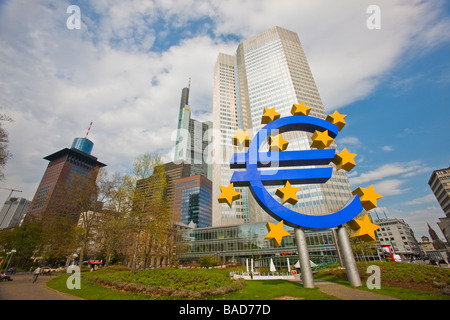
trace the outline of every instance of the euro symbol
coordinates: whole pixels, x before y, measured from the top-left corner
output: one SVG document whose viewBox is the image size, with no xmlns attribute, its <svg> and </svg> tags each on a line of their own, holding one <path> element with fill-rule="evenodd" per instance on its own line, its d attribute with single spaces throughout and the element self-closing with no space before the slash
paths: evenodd
<svg viewBox="0 0 450 320">
<path fill-rule="evenodd" d="M 308 184 L 325 183 L 331 178 L 333 167 L 282 169 L 273 170 L 273 166 L 286 167 L 321 165 L 328 165 L 335 157 L 335 149 L 286 151 L 276 153 L 270 152 L 259 152 L 262 143 L 274 132 L 278 134 L 291 131 L 303 131 L 313 133 L 317 130 L 321 132 L 328 130 L 330 137 L 335 138 L 339 131 L 336 125 L 328 121 L 319 118 L 308 116 L 288 116 L 273 121 L 264 126 L 256 135 L 251 142 L 247 153 L 234 153 L 230 163 L 230 168 L 247 170 L 234 172 L 230 182 L 239 187 L 249 187 L 253 196 L 262 208 L 276 220 L 284 220 L 286 224 L 295 227 L 318 228 L 316 229 L 336 227 L 354 219 L 363 209 L 360 199 L 358 195 L 351 197 L 342 209 L 334 213 L 316 216 L 303 214 L 285 207 L 270 195 L 264 186 L 271 185 L 284 185 L 285 181 L 289 180 L 291 184 Z M 259 168 L 271 168 L 268 170 L 259 170 Z"/>
</svg>

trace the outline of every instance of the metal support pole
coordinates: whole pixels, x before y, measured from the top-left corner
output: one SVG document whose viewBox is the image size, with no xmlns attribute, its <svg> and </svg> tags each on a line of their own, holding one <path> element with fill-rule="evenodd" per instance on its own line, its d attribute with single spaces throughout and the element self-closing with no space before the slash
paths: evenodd
<svg viewBox="0 0 450 320">
<path fill-rule="evenodd" d="M 344 263 L 343 263 L 341 251 L 339 245 L 337 233 L 336 228 L 331 228 L 332 233 L 335 246 L 339 261 L 341 267 L 344 267 Z"/>
<path fill-rule="evenodd" d="M 347 276 L 351 286 L 358 287 L 362 285 L 360 276 L 358 271 L 349 239 L 346 228 L 341 225 L 337 230 L 340 248 L 342 253 L 343 259 L 347 274 Z"/>
<path fill-rule="evenodd" d="M 301 271 L 301 276 L 304 288 L 314 288 L 313 276 L 310 261 L 309 255 L 306 243 L 306 237 L 303 229 L 299 228 L 295 228 L 295 233 L 296 243 L 299 255 L 299 259 Z"/>
</svg>

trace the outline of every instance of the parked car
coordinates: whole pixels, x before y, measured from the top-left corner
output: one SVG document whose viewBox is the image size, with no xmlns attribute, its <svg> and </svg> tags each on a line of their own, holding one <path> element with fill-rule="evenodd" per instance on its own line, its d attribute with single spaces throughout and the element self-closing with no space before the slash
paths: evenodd
<svg viewBox="0 0 450 320">
<path fill-rule="evenodd" d="M 57 272 L 57 269 L 55 269 L 48 267 L 44 267 L 42 268 L 41 269 L 41 274 L 46 275 L 50 275 L 54 273 L 55 272 Z"/>
</svg>

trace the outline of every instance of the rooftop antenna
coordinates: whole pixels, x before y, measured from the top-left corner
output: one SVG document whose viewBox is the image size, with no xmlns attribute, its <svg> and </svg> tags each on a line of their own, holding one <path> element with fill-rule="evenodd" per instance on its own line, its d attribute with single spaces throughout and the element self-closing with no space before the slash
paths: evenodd
<svg viewBox="0 0 450 320">
<path fill-rule="evenodd" d="M 190 92 L 191 78 L 189 78 L 189 79 L 188 88 Z"/>
<path fill-rule="evenodd" d="M 388 219 L 384 209 L 383 210 L 384 215 L 387 221 L 387 219 Z"/>
<path fill-rule="evenodd" d="M 93 123 L 94 122 L 90 122 L 90 125 L 86 134 L 86 137 L 84 138 L 87 138 L 90 130 Z"/>
<path fill-rule="evenodd" d="M 374 211 L 377 217 L 377 220 L 380 220 L 378 215 L 377 211 Z"/>
</svg>

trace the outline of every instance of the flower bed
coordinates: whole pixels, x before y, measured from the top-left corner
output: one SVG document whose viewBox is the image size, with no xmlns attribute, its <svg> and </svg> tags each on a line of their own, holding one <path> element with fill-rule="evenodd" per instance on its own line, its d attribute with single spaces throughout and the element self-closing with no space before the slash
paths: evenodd
<svg viewBox="0 0 450 320">
<path fill-rule="evenodd" d="M 163 269 L 137 270 L 133 276 L 129 271 L 118 271 L 105 268 L 94 272 L 82 275 L 94 283 L 126 292 L 141 293 L 157 296 L 177 297 L 186 298 L 197 298 L 215 295 L 223 295 L 243 288 L 245 281 L 241 280 L 234 280 L 230 278 L 228 272 L 211 269 L 193 269 L 189 270 L 183 269 Z"/>
</svg>

